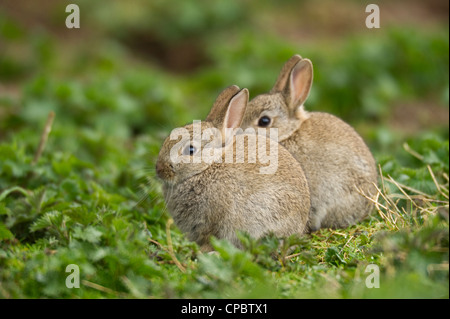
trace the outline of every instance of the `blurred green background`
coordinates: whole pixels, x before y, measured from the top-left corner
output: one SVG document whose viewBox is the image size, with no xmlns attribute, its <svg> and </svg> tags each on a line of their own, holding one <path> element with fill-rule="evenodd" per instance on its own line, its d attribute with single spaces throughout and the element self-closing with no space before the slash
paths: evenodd
<svg viewBox="0 0 450 319">
<path fill-rule="evenodd" d="M 37 3 L 4 0 L 1 4 L 0 67 L 2 119 L 11 113 L 22 113 L 16 125 L 42 123 L 50 108 L 55 110 L 59 119 L 55 124 L 56 129 L 66 115 L 77 128 L 90 128 L 121 139 L 182 125 L 195 119 L 204 118 L 220 90 L 231 84 L 249 88 L 252 97 L 268 90 L 273 84 L 284 62 L 295 53 L 311 59 L 315 67 L 314 87 L 306 108 L 310 110 L 332 112 L 355 126 L 375 151 L 387 151 L 406 137 L 432 131 L 448 136 L 448 2 L 435 0 L 424 3 L 420 1 L 379 1 L 381 16 L 381 29 L 368 29 L 365 25 L 365 4 L 358 1 L 343 1 L 338 5 L 330 1 L 192 1 L 136 1 L 126 4 L 116 1 L 78 1 L 81 13 L 81 29 L 65 28 L 65 7 L 70 1 L 44 1 Z M 0 136 L 8 135 L 3 128 Z"/>
<path fill-rule="evenodd" d="M 235 278 L 256 271 L 252 265 L 261 262 L 222 246 L 228 257 L 224 263 L 203 257 L 199 267 L 193 266 L 193 282 L 187 277 L 177 278 L 169 253 L 148 245 L 147 235 L 165 245 L 167 239 L 164 227 L 167 217 L 159 186 L 154 177 L 154 163 L 162 141 L 173 128 L 205 117 L 220 91 L 231 83 L 249 89 L 251 98 L 271 88 L 283 64 L 295 53 L 308 58 L 314 63 L 314 81 L 311 94 L 305 106 L 307 110 L 331 112 L 354 126 L 368 144 L 384 171 L 406 184 L 443 200 L 425 166 L 432 165 L 439 182 L 448 186 L 449 60 L 448 1 L 380 0 L 381 29 L 368 29 L 365 25 L 367 3 L 359 1 L 304 0 L 232 1 L 228 0 L 118 1 L 0 1 L 0 297 L 74 297 L 123 296 L 138 297 L 151 294 L 159 297 L 220 296 L 219 291 Z M 86 278 L 114 290 L 78 292 L 61 288 L 61 267 L 74 259 L 85 268 Z M 31 163 L 50 110 L 57 114 L 44 152 L 37 164 Z M 173 236 L 179 258 L 196 260 L 197 248 L 175 230 Z M 334 276 L 343 265 L 335 262 L 333 250 L 327 250 L 327 255 L 318 252 L 317 262 Z M 66 29 L 66 6 L 75 2 L 80 8 L 80 29 Z M 285 283 L 274 296 L 299 296 L 287 276 Z M 423 286 L 407 291 L 392 289 L 391 297 L 420 296 Z M 230 277 L 213 278 L 203 267 L 221 270 L 231 268 Z M 333 297 L 361 297 L 361 291 L 353 294 L 340 282 L 342 290 Z M 405 246 L 416 258 L 429 248 L 419 245 Z M 446 280 L 448 281 L 448 200 L 447 196 L 447 233 L 443 260 L 447 262 Z M 305 271 L 300 287 L 312 287 L 311 274 Z M 372 221 L 364 226 L 370 235 L 379 230 Z M 429 297 L 442 292 L 427 281 Z M 232 268 L 247 257 L 250 269 Z M 148 277 L 160 279 L 158 284 L 148 284 Z M 360 245 L 369 246 L 369 239 L 363 239 Z M 412 273 L 424 265 L 418 262 Z"/>
</svg>

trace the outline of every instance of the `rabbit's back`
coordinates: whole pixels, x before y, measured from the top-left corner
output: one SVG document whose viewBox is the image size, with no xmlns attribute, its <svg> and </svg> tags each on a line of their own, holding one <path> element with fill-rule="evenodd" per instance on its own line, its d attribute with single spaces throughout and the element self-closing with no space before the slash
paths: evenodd
<svg viewBox="0 0 450 319">
<path fill-rule="evenodd" d="M 342 228 L 361 220 L 369 213 L 372 206 L 368 200 L 358 193 L 357 187 L 367 194 L 373 194 L 375 190 L 373 183 L 377 183 L 377 175 L 375 162 L 370 151 L 358 133 L 349 125 L 337 117 L 327 113 L 315 112 L 310 112 L 308 119 L 303 122 L 298 130 L 287 139 L 281 142 L 302 165 L 309 183 L 311 194 L 311 226 L 313 230 L 322 227 Z"/>
</svg>

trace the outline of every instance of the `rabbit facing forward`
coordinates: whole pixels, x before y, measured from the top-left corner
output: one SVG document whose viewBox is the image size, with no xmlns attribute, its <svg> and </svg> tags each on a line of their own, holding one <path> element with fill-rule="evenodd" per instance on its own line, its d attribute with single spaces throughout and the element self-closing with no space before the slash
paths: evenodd
<svg viewBox="0 0 450 319">
<path fill-rule="evenodd" d="M 311 210 L 308 225 L 312 232 L 320 228 L 344 228 L 361 220 L 369 214 L 372 208 L 371 202 L 359 193 L 358 189 L 367 195 L 374 194 L 377 177 L 375 160 L 363 140 L 352 127 L 337 117 L 327 113 L 317 112 L 305 112 L 303 105 L 309 94 L 313 79 L 313 69 L 311 61 L 307 59 L 303 59 L 298 55 L 294 55 L 283 67 L 275 84 L 270 92 L 257 96 L 249 102 L 241 126 L 244 129 L 249 127 L 278 128 L 278 141 L 301 163 L 309 184 L 311 199 Z"/>
<path fill-rule="evenodd" d="M 237 247 L 241 246 L 235 231 L 244 231 L 256 239 L 271 233 L 281 237 L 305 233 L 310 207 L 309 189 L 305 175 L 299 162 L 282 146 L 264 135 L 236 133 L 242 121 L 248 101 L 248 90 L 232 86 L 223 91 L 218 97 L 206 120 L 173 130 L 170 136 L 166 138 L 159 153 L 156 165 L 156 173 L 163 183 L 163 192 L 167 208 L 180 230 L 187 234 L 188 239 L 197 242 L 203 251 L 212 250 L 209 241 L 211 236 L 221 239 L 227 239 Z M 267 154 L 268 149 L 277 151 L 275 157 L 271 159 L 277 162 L 276 169 L 269 173 L 262 173 L 263 169 L 268 167 L 267 161 L 261 162 L 261 152 Z M 265 146 L 263 151 L 258 148 L 252 156 L 250 148 L 252 144 Z M 246 143 L 238 143 L 238 138 L 247 138 Z M 255 143 L 249 143 L 250 138 L 256 139 Z"/>
</svg>

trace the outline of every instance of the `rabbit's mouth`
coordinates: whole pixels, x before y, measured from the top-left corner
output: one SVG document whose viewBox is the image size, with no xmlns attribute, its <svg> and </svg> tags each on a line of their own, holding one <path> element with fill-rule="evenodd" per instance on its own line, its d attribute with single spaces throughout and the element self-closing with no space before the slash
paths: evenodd
<svg viewBox="0 0 450 319">
<path fill-rule="evenodd" d="M 175 174 L 175 172 L 172 164 L 165 162 L 157 161 L 156 166 L 156 173 L 159 178 L 165 182 L 169 182 L 174 180 Z"/>
</svg>

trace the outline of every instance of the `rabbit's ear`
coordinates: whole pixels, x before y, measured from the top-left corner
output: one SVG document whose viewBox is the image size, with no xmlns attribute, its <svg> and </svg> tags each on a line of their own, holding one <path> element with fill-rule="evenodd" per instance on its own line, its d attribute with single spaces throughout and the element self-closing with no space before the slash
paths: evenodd
<svg viewBox="0 0 450 319">
<path fill-rule="evenodd" d="M 226 88 L 220 93 L 215 102 L 212 108 L 206 118 L 206 121 L 213 123 L 215 127 L 221 127 L 223 123 L 228 106 L 230 101 L 233 96 L 237 94 L 240 90 L 239 86 L 233 85 Z"/>
<path fill-rule="evenodd" d="M 285 96 L 287 104 L 290 110 L 294 112 L 305 102 L 308 97 L 312 85 L 313 77 L 313 69 L 311 61 L 308 59 L 304 59 L 298 62 L 291 72 L 289 80 L 289 85 L 290 86 L 286 87 Z"/>
<path fill-rule="evenodd" d="M 270 92 L 271 93 L 283 92 L 284 91 L 286 87 L 292 70 L 296 65 L 298 62 L 302 60 L 302 58 L 300 55 L 296 54 L 297 55 L 292 56 L 285 64 L 282 69 L 275 84 Z"/>
<path fill-rule="evenodd" d="M 249 93 L 247 89 L 243 88 L 239 93 L 235 94 L 228 104 L 225 115 L 223 123 L 221 128 L 223 137 L 228 138 L 227 134 L 232 132 L 233 129 L 239 128 L 242 122 L 249 97 Z M 226 130 L 230 128 L 232 130 Z"/>
</svg>

